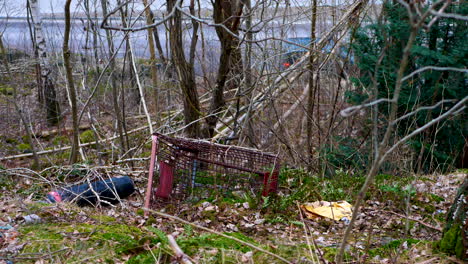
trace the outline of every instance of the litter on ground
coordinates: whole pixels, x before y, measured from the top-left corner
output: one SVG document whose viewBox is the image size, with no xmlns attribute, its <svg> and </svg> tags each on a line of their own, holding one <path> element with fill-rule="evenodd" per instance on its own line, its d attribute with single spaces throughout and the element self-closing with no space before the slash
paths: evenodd
<svg viewBox="0 0 468 264">
<path fill-rule="evenodd" d="M 350 219 L 352 212 L 352 205 L 345 201 L 332 202 L 324 201 L 315 201 L 317 202 L 307 203 L 302 205 L 301 207 L 305 213 L 308 218 L 314 220 L 321 217 L 324 217 L 338 221 L 344 219 Z"/>
</svg>

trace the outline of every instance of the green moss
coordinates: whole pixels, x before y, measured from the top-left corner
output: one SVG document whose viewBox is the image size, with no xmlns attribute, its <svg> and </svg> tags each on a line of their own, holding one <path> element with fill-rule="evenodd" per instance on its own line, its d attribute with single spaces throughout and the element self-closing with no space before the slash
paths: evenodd
<svg viewBox="0 0 468 264">
<path fill-rule="evenodd" d="M 435 194 L 432 194 L 431 192 L 430 197 L 431 197 L 431 201 L 437 202 L 441 202 L 446 200 L 444 198 L 439 196 Z"/>
<path fill-rule="evenodd" d="M 14 91 L 15 90 L 11 87 L 2 85 L 1 87 L 0 85 L 0 94 L 2 94 L 8 96 L 13 95 Z"/>
<path fill-rule="evenodd" d="M 166 233 L 159 229 L 151 226 L 147 226 L 146 229 L 148 230 L 156 236 L 163 244 L 167 244 L 168 243 L 168 239 L 166 235 Z"/>
<path fill-rule="evenodd" d="M 86 258 L 90 263 L 97 263 L 93 260 L 102 259 L 111 261 L 114 260 L 119 260 L 121 255 L 135 254 L 144 250 L 143 245 L 149 242 L 151 246 L 156 244 L 149 238 L 145 238 L 143 232 L 136 227 L 119 224 L 105 224 L 97 225 L 81 223 L 75 224 L 47 222 L 33 225 L 26 225 L 19 228 L 21 243 L 27 243 L 22 253 L 30 253 L 47 252 L 55 250 L 60 250 L 64 248 L 72 248 L 76 254 L 69 254 L 67 250 L 57 253 L 57 257 L 60 257 L 64 263 L 68 263 Z"/>
<path fill-rule="evenodd" d="M 429 242 L 427 241 L 423 241 L 416 239 L 408 238 L 410 239 L 399 239 L 390 241 L 388 244 L 383 245 L 380 247 L 372 248 L 368 250 L 368 253 L 370 257 L 374 257 L 378 255 L 383 256 L 388 256 L 395 252 L 400 248 L 402 244 L 406 243 L 407 248 L 411 248 L 414 245 L 421 243 L 424 244 Z"/>
<path fill-rule="evenodd" d="M 143 152 L 138 156 L 143 157 L 150 157 L 151 153 L 151 151 L 146 151 L 144 152 Z M 152 146 L 148 147 L 151 148 L 151 147 Z"/>
<path fill-rule="evenodd" d="M 47 240 L 59 240 L 63 239 L 63 236 L 57 232 L 59 229 L 60 225 L 56 225 L 48 223 L 40 223 L 42 224 L 27 225 L 19 229 L 20 232 L 24 235 L 26 239 L 34 240 L 38 239 Z"/>
<path fill-rule="evenodd" d="M 91 216 L 91 218 L 96 220 L 100 222 L 114 222 L 117 220 L 113 217 L 112 217 L 105 215 L 99 215 L 95 216 Z"/>
<path fill-rule="evenodd" d="M 388 245 L 383 246 L 383 248 L 388 249 L 395 249 L 399 248 L 405 241 L 407 244 L 407 246 L 408 248 L 415 244 L 420 242 L 420 240 L 414 239 L 407 239 L 405 240 L 394 240 L 387 244 Z"/>
<path fill-rule="evenodd" d="M 5 139 L 6 143 L 11 144 L 18 144 L 18 143 L 17 139 L 13 138 L 7 138 Z"/>
<path fill-rule="evenodd" d="M 69 138 L 64 136 L 57 136 L 53 138 L 52 143 L 54 146 L 65 145 L 69 144 L 70 142 Z"/>
<path fill-rule="evenodd" d="M 333 247 L 326 247 L 322 249 L 323 258 L 326 260 L 327 260 L 332 263 L 334 263 L 336 255 L 338 254 L 338 249 Z M 344 257 L 343 255 L 344 260 L 352 259 L 349 253 L 347 252 L 345 252 Z"/>
<path fill-rule="evenodd" d="M 17 149 L 24 153 L 27 153 L 31 152 L 31 148 L 30 144 L 22 143 L 18 145 L 17 144 Z"/>
<path fill-rule="evenodd" d="M 333 262 L 338 251 L 336 248 L 335 248 L 325 247 L 327 248 L 323 248 L 323 258 L 328 261 Z"/>
<path fill-rule="evenodd" d="M 136 212 L 137 215 L 142 216 L 143 216 L 145 211 L 141 208 L 138 208 Z"/>
<path fill-rule="evenodd" d="M 44 202 L 34 202 L 36 203 L 27 204 L 26 206 L 28 210 L 34 213 L 38 213 L 41 209 L 45 207 L 49 207 L 50 205 L 50 203 Z"/>
<path fill-rule="evenodd" d="M 439 242 L 435 244 L 437 249 L 438 249 L 442 252 L 452 255 L 456 255 L 460 260 L 463 256 L 463 241 L 462 230 L 460 226 L 461 225 L 453 225 L 449 230 L 445 232 L 442 238 Z"/>
<path fill-rule="evenodd" d="M 222 237 L 212 234 L 201 234 L 200 236 L 180 239 L 177 240 L 177 242 L 184 252 L 190 255 L 192 255 L 199 251 L 200 248 L 210 248 L 227 249 L 240 251 L 245 253 L 251 250 L 250 248 L 239 243 L 233 240 L 228 238 Z M 243 233 L 234 232 L 232 233 L 225 233 L 228 235 L 250 243 L 257 244 L 254 240 L 242 234 Z"/>
<path fill-rule="evenodd" d="M 154 251 L 152 255 L 150 252 L 145 252 L 145 253 L 134 256 L 129 259 L 126 263 L 129 264 L 154 264 L 155 262 L 155 260 L 153 254 L 157 257 L 159 253 Z M 161 262 L 164 263 L 166 262 Z"/>
<path fill-rule="evenodd" d="M 10 177 L 1 175 L 3 176 L 0 176 L 0 189 L 9 190 L 13 188 L 16 184 Z M 0 192 L 0 197 L 2 197 L 4 192 Z M 1 164 L 0 166 L 0 170 L 2 170 Z"/>
<path fill-rule="evenodd" d="M 87 143 L 94 142 L 95 140 L 95 136 L 94 131 L 90 130 L 86 130 L 80 134 L 80 139 L 81 143 Z"/>
</svg>

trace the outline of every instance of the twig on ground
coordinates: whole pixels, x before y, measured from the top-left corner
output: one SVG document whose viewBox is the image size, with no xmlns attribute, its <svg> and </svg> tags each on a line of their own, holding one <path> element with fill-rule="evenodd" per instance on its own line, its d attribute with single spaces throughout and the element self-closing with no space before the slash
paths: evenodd
<svg viewBox="0 0 468 264">
<path fill-rule="evenodd" d="M 390 211 L 383 211 L 382 209 L 382 212 L 388 212 L 392 214 L 396 215 L 402 218 L 405 218 L 409 220 L 417 222 L 424 226 L 437 231 L 442 232 L 442 229 L 440 227 L 436 227 L 426 223 L 421 220 L 420 220 L 407 216 L 394 212 Z"/>
<path fill-rule="evenodd" d="M 192 264 L 192 263 L 189 258 L 182 250 L 178 245 L 175 239 L 172 235 L 167 235 L 169 245 L 173 251 L 178 261 L 183 264 Z"/>
<path fill-rule="evenodd" d="M 308 246 L 309 252 L 311 256 L 313 263 L 315 263 L 315 258 L 317 258 L 317 262 L 319 262 L 319 257 L 314 251 L 318 251 L 318 253 L 320 254 L 320 258 L 324 264 L 325 263 L 327 262 L 324 260 L 322 255 L 320 251 L 316 246 L 316 244 L 314 238 L 312 237 L 314 248 L 314 250 L 312 248 L 309 238 L 308 232 L 308 228 L 305 222 L 303 217 L 303 213 L 300 207 L 300 205 L 298 201 L 297 204 L 296 204 L 298 208 L 301 221 L 303 223 L 305 238 L 306 236 L 306 241 Z"/>
<path fill-rule="evenodd" d="M 415 263 L 418 264 L 429 264 L 434 263 L 437 259 L 438 261 L 438 257 L 435 257 L 421 262 Z"/>
<path fill-rule="evenodd" d="M 264 253 L 282 261 L 289 264 L 293 264 L 294 263 L 278 255 L 266 250 L 247 242 L 243 241 L 239 239 L 219 232 L 199 225 L 193 223 L 182 219 L 178 217 L 147 208 L 143 208 L 143 210 L 159 216 L 177 221 L 208 232 L 233 240 L 243 245 L 247 246 Z"/>
</svg>

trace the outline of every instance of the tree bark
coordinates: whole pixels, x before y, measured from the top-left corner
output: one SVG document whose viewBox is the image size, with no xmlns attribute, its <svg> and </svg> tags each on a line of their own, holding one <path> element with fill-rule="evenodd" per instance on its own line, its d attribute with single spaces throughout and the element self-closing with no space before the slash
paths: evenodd
<svg viewBox="0 0 468 264">
<path fill-rule="evenodd" d="M 154 27 L 152 33 L 153 31 L 153 37 L 155 42 L 156 48 L 159 54 L 160 58 L 163 63 L 164 66 L 168 65 L 167 64 L 167 59 L 164 55 L 164 54 L 160 40 L 158 31 L 157 27 Z M 153 13 L 150 8 L 149 12 L 150 12 L 151 21 L 154 23 L 155 18 Z"/>
<path fill-rule="evenodd" d="M 209 115 L 206 120 L 208 126 L 208 130 L 210 138 L 214 136 L 215 129 L 218 119 L 218 112 L 225 106 L 224 95 L 224 89 L 228 75 L 232 68 L 231 60 L 238 43 L 237 39 L 221 27 L 216 27 L 216 32 L 220 41 L 221 47 L 221 53 L 220 57 L 216 83 L 213 93 L 209 113 Z M 240 17 L 242 13 L 243 3 L 235 3 L 238 1 L 222 0 L 216 0 L 214 3 L 213 16 L 215 24 L 223 24 L 233 33 L 237 34 L 240 23 Z"/>
<path fill-rule="evenodd" d="M 115 49 L 111 32 L 107 29 L 105 29 L 106 33 L 106 38 L 109 50 L 109 56 L 111 59 L 109 66 L 111 72 L 110 76 L 112 89 L 112 99 L 113 103 L 114 113 L 116 117 L 117 125 L 116 123 L 119 140 L 122 153 L 126 153 L 129 147 L 123 135 L 124 134 L 123 130 L 124 124 L 123 115 L 120 108 L 118 100 L 118 87 L 115 73 L 116 71 L 115 58 L 112 58 L 112 56 L 115 52 Z M 101 0 L 102 13 L 105 18 L 108 12 L 107 9 L 107 0 Z"/>
<path fill-rule="evenodd" d="M 312 129 L 313 123 L 313 112 L 315 107 L 315 103 L 317 92 L 317 88 L 315 85 L 316 83 L 314 77 L 315 46 L 316 37 L 315 30 L 316 32 L 317 10 L 317 0 L 313 0 L 312 3 L 311 33 L 311 44 L 310 42 L 311 53 L 309 59 L 308 69 L 309 71 L 309 91 L 307 107 L 307 123 L 306 127 L 307 147 L 308 164 L 309 170 L 312 166 L 313 154 L 313 133 Z"/>
<path fill-rule="evenodd" d="M 180 86 L 184 103 L 184 119 L 186 126 L 186 132 L 189 137 L 196 138 L 200 137 L 200 126 L 198 120 L 200 116 L 200 106 L 198 94 L 196 88 L 194 69 L 194 65 L 187 62 L 184 52 L 184 48 L 182 38 L 182 21 L 181 12 L 177 10 L 169 21 L 169 33 L 171 56 L 177 72 Z M 167 8 L 168 12 L 172 11 L 177 1 L 175 0 L 167 0 Z"/>
<path fill-rule="evenodd" d="M 245 58 L 244 71 L 245 85 L 244 90 L 242 94 L 245 96 L 247 104 L 251 104 L 250 96 L 247 96 L 249 91 L 252 89 L 253 85 L 252 60 L 252 42 L 253 38 L 252 27 L 252 16 L 253 18 L 252 5 L 251 0 L 244 0 L 247 15 L 246 20 L 246 27 L 248 31 L 246 34 L 246 39 L 247 41 L 245 51 Z M 241 129 L 247 129 L 246 135 L 247 135 L 249 146 L 253 147 L 255 144 L 255 136 L 253 128 L 253 122 L 250 117 L 246 117 L 246 122 L 244 122 L 247 127 Z M 286 7 L 287 8 L 289 1 L 286 1 Z M 240 110 L 237 112 L 240 113 Z"/>
<path fill-rule="evenodd" d="M 158 92 L 158 80 L 156 62 L 156 56 L 154 36 L 153 32 L 158 30 L 156 28 L 147 28 L 148 36 L 148 43 L 150 54 L 150 61 L 151 77 L 153 89 L 153 100 L 154 104 L 152 108 L 154 113 L 158 114 L 158 104 L 159 106 L 158 97 L 159 97 Z M 143 0 L 143 4 L 148 7 L 145 9 L 146 23 L 149 25 L 153 23 L 153 15 L 148 4 L 148 0 Z"/>
<path fill-rule="evenodd" d="M 56 92 L 54 84 L 50 76 L 51 72 L 50 64 L 48 60 L 46 44 L 42 28 L 42 18 L 39 7 L 38 0 L 29 0 L 34 26 L 35 40 L 33 41 L 35 50 L 38 56 L 40 72 L 40 83 L 38 83 L 38 95 L 40 103 L 44 106 L 46 111 L 47 123 L 50 125 L 56 125 L 60 120 L 60 116 L 61 114 L 59 104 L 56 97 Z"/>
<path fill-rule="evenodd" d="M 69 160 L 70 164 L 76 163 L 78 159 L 79 141 L 78 137 L 79 129 L 78 119 L 77 104 L 77 99 L 72 72 L 72 67 L 70 59 L 71 53 L 69 47 L 70 29 L 71 25 L 70 16 L 70 10 L 71 0 L 67 0 L 65 4 L 64 12 L 65 18 L 65 27 L 63 47 L 63 51 L 64 67 L 65 65 L 67 83 L 69 91 L 73 123 L 72 124 L 73 128 L 72 143 L 72 147 Z"/>
</svg>

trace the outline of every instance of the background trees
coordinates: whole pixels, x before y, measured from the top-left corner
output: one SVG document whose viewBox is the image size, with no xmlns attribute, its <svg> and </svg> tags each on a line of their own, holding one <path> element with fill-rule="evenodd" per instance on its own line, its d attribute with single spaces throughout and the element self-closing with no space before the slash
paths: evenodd
<svg viewBox="0 0 468 264">
<path fill-rule="evenodd" d="M 361 1 L 354 2 L 338 1 L 332 6 L 323 6 L 319 1 L 305 4 L 269 1 L 254 4 L 247 1 L 222 1 L 206 2 L 173 0 L 143 5 L 96 1 L 70 4 L 88 19 L 82 21 L 71 14 L 70 62 L 77 91 L 78 126 L 90 124 L 94 135 L 90 143 L 118 136 L 119 143 L 109 145 L 114 161 L 121 155 L 131 158 L 144 153 L 141 142 L 132 141 L 127 132 L 142 125 L 132 117 L 143 115 L 143 109 L 149 109 L 146 124 L 163 133 L 182 133 L 191 137 L 201 137 L 232 144 L 251 145 L 270 151 L 285 153 L 284 159 L 295 165 L 307 165 L 312 172 L 330 176 L 338 169 L 363 170 L 371 166 L 381 133 L 377 131 L 390 114 L 389 102 L 379 103 L 359 115 L 344 119 L 339 113 L 343 108 L 379 98 L 387 98 L 393 93 L 403 48 L 409 37 L 410 19 L 401 4 L 387 1 L 383 5 Z M 405 75 L 429 66 L 434 68 L 415 73 L 403 80 L 396 116 L 402 116 L 416 109 L 442 102 L 438 107 L 422 111 L 398 123 L 392 141 L 402 137 L 409 131 L 427 123 L 466 94 L 463 66 L 466 62 L 466 20 L 441 16 L 427 30 L 423 28 L 418 31 L 409 55 Z M 408 145 L 399 149 L 404 165 L 386 162 L 381 170 L 427 172 L 460 166 L 466 135 L 465 110 L 456 116 L 441 122 L 411 140 Z M 57 100 L 66 113 L 59 134 L 71 127 L 67 99 L 73 97 L 63 86 L 64 77 L 58 76 Z M 51 38 L 50 64 L 50 71 L 66 72 L 60 57 L 56 54 L 57 39 Z M 466 5 L 455 2 L 445 7 L 444 12 L 465 14 Z M 87 149 L 82 156 L 105 155 L 98 143 L 95 149 Z M 99 125 L 103 113 L 111 113 L 112 125 Z M 63 31 L 60 24 L 48 21 L 47 30 Z"/>
<path fill-rule="evenodd" d="M 428 31 L 422 28 L 418 30 L 418 34 L 408 59 L 408 66 L 405 70 L 405 75 L 425 67 L 434 68 L 406 78 L 402 86 L 397 115 L 402 116 L 412 110 L 425 105 L 432 105 L 443 100 L 455 100 L 468 96 L 468 91 L 466 87 L 466 73 L 451 69 L 463 69 L 467 63 L 468 46 L 466 37 L 467 33 L 466 21 L 457 21 L 451 18 L 437 20 Z M 384 2 L 383 11 L 379 20 L 358 29 L 355 35 L 356 39 L 353 46 L 356 61 L 361 73 L 353 80 L 358 90 L 347 94 L 349 102 L 360 104 L 374 93 L 380 98 L 387 98 L 393 93 L 396 79 L 396 72 L 400 64 L 404 46 L 409 37 L 411 24 L 405 8 L 398 3 Z M 444 170 L 461 161 L 463 154 L 463 147 L 466 143 L 467 134 L 466 123 L 462 114 L 450 119 L 445 120 L 430 128 L 413 139 L 408 143 L 414 151 L 411 168 L 416 172 L 431 172 L 435 170 Z M 398 135 L 403 137 L 408 131 L 422 126 L 439 115 L 446 108 L 451 106 L 454 102 L 446 102 L 437 108 L 420 112 L 413 117 L 402 121 L 398 126 Z M 463 4 L 455 4 L 448 7 L 447 12 L 464 14 L 468 13 L 467 6 Z M 389 110 L 388 103 L 384 103 L 377 106 L 378 112 L 388 118 Z M 374 88 L 373 82 L 377 84 Z"/>
</svg>

